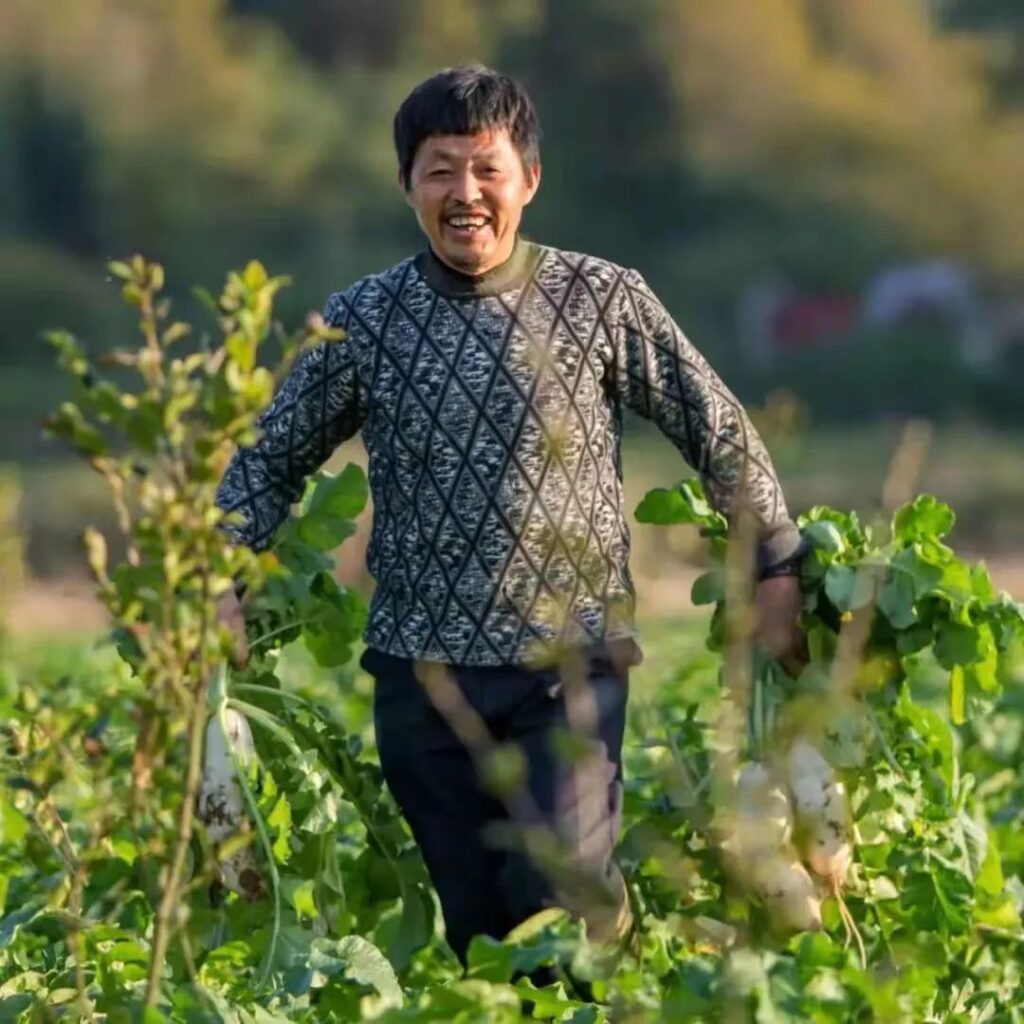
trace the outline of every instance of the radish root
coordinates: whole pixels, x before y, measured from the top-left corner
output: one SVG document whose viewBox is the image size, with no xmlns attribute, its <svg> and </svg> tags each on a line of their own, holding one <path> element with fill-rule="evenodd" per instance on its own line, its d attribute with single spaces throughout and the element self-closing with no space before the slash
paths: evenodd
<svg viewBox="0 0 1024 1024">
<path fill-rule="evenodd" d="M 840 916 L 847 937 L 846 946 L 852 941 L 856 944 L 862 969 L 866 969 L 867 965 L 866 949 L 862 937 L 842 894 L 842 884 L 839 877 L 835 876 L 829 880 L 829 894 L 835 898 Z"/>
</svg>

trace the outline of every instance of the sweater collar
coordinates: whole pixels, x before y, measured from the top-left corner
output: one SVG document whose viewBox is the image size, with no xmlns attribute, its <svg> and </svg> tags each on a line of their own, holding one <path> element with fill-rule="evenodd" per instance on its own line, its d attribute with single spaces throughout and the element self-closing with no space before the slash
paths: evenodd
<svg viewBox="0 0 1024 1024">
<path fill-rule="evenodd" d="M 505 262 L 480 275 L 473 275 L 462 273 L 447 265 L 429 248 L 415 258 L 416 269 L 434 290 L 448 297 L 477 297 L 497 294 L 520 287 L 532 274 L 540 258 L 540 247 L 517 236 L 513 251 Z"/>
</svg>

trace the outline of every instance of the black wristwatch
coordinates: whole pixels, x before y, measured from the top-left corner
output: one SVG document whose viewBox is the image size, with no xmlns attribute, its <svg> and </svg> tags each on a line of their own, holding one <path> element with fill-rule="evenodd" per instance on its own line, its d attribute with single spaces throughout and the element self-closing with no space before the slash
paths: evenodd
<svg viewBox="0 0 1024 1024">
<path fill-rule="evenodd" d="M 803 538 L 798 547 L 791 555 L 780 561 L 763 568 L 758 572 L 757 577 L 758 582 L 768 579 L 785 576 L 799 576 L 803 559 L 812 546 Z"/>
</svg>

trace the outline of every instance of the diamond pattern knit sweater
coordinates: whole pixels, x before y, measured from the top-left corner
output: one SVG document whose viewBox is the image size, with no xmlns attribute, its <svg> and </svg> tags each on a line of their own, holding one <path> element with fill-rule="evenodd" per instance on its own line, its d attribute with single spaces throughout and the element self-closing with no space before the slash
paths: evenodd
<svg viewBox="0 0 1024 1024">
<path fill-rule="evenodd" d="M 715 505 L 727 515 L 742 501 L 753 509 L 760 528 L 759 562 L 765 568 L 792 555 L 800 543 L 768 454 L 741 406 L 680 330 L 638 273 L 597 258 L 520 241 L 506 264 L 479 278 L 452 272 L 428 251 L 330 296 L 324 318 L 345 331 L 345 340 L 312 348 L 300 358 L 261 419 L 261 440 L 235 454 L 220 485 L 217 503 L 245 519 L 232 529 L 237 540 L 258 550 L 266 547 L 311 475 L 342 442 L 361 430 L 368 453 L 373 522 L 366 563 L 376 582 L 365 638 L 369 646 L 394 655 L 470 665 L 518 664 L 530 659 L 538 643 L 585 644 L 633 636 L 634 591 L 628 565 L 630 535 L 623 508 L 620 438 L 624 407 L 652 419 L 700 474 Z"/>
</svg>

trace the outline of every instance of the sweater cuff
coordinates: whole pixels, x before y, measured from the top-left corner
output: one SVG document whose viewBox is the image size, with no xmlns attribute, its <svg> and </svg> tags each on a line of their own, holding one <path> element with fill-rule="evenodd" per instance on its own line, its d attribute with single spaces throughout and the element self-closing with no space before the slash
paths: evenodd
<svg viewBox="0 0 1024 1024">
<path fill-rule="evenodd" d="M 803 557 L 809 549 L 809 544 L 801 535 L 796 525 L 791 521 L 787 521 L 759 543 L 756 555 L 756 572 L 758 581 L 777 576 L 798 575 Z"/>
</svg>

